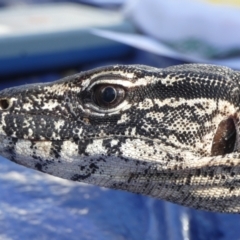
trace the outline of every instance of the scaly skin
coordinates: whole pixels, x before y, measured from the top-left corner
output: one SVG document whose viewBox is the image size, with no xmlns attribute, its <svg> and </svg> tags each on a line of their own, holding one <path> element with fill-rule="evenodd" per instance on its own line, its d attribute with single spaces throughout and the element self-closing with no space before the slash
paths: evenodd
<svg viewBox="0 0 240 240">
<path fill-rule="evenodd" d="M 192 64 L 160 69 L 137 65 L 129 66 L 109 66 L 74 75 L 52 83 L 27 85 L 3 90 L 0 94 L 0 154 L 13 162 L 62 178 L 89 183 L 111 188 L 120 189 L 148 195 L 195 208 L 223 212 L 240 212 L 240 152 L 239 133 L 240 73 L 227 68 L 208 65 Z"/>
</svg>

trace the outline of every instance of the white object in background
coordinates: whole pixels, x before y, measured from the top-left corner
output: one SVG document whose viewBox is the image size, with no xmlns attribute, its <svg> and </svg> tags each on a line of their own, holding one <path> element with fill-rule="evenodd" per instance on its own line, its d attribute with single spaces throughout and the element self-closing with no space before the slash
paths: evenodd
<svg viewBox="0 0 240 240">
<path fill-rule="evenodd" d="M 126 2 L 124 10 L 127 17 L 132 20 L 133 24 L 141 31 L 142 35 L 138 34 L 124 34 L 117 32 L 101 30 L 93 30 L 94 34 L 127 44 L 131 46 L 157 54 L 186 61 L 193 62 L 209 63 L 228 66 L 236 69 L 240 69 L 240 31 L 237 30 L 240 29 L 240 2 L 221 0 L 167 0 L 130 0 Z"/>
<path fill-rule="evenodd" d="M 231 58 L 225 59 L 205 59 L 201 57 L 193 56 L 186 54 L 178 52 L 166 45 L 150 37 L 142 35 L 134 34 L 127 34 L 104 30 L 94 29 L 91 32 L 99 36 L 114 40 L 145 51 L 151 52 L 151 53 L 167 57 L 184 60 L 185 61 L 191 62 L 206 63 L 219 65 L 226 66 L 236 69 L 240 69 L 240 57 Z"/>
<path fill-rule="evenodd" d="M 79 2 L 82 2 L 90 4 L 95 4 L 100 6 L 103 5 L 103 6 L 106 5 L 120 5 L 126 2 L 128 0 L 79 0 Z"/>
<path fill-rule="evenodd" d="M 145 34 L 163 42 L 175 49 L 184 53 L 191 54 L 205 58 L 211 58 L 230 55 L 236 51 L 240 51 L 240 28 L 240 2 L 238 6 L 231 1 L 213 0 L 167 0 L 169 1 L 161 0 L 158 1 L 154 0 L 131 0 L 126 2 L 125 7 L 125 13 L 141 31 Z"/>
</svg>

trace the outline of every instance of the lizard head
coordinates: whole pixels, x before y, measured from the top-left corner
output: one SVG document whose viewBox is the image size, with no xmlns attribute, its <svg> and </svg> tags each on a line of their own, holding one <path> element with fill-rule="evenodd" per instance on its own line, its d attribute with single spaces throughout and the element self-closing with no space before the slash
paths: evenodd
<svg viewBox="0 0 240 240">
<path fill-rule="evenodd" d="M 107 187 L 127 190 L 133 192 L 146 194 L 193 207 L 221 211 L 234 211 L 224 206 L 214 207 L 217 200 L 209 203 L 208 189 L 213 197 L 216 186 L 215 175 L 216 165 L 225 156 L 229 156 L 229 164 L 233 164 L 230 156 L 239 150 L 238 121 L 240 89 L 237 80 L 239 74 L 227 68 L 205 65 L 196 65 L 192 64 L 160 69 L 137 65 L 133 66 L 109 66 L 74 75 L 55 82 L 49 83 L 29 85 L 7 89 L 0 92 L 0 154 L 14 162 L 40 171 L 71 180 L 81 181 Z M 213 177 L 209 187 L 209 175 Z M 204 194 L 199 194 L 199 188 Z M 195 201 L 201 197 L 202 201 Z"/>
</svg>

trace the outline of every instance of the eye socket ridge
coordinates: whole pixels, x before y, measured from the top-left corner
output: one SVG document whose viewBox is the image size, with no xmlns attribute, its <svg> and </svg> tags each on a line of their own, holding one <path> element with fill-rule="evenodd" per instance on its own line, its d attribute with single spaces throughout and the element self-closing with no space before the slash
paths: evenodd
<svg viewBox="0 0 240 240">
<path fill-rule="evenodd" d="M 92 93 L 92 99 L 94 103 L 100 107 L 105 108 L 111 108 L 116 106 L 122 102 L 124 100 L 125 96 L 125 90 L 122 86 L 118 85 L 110 84 L 99 84 L 95 86 L 94 87 Z"/>
</svg>

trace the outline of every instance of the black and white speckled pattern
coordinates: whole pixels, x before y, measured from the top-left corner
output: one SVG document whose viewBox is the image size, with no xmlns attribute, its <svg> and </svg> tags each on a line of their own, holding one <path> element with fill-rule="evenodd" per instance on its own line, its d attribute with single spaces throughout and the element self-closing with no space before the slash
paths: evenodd
<svg viewBox="0 0 240 240">
<path fill-rule="evenodd" d="M 240 92 L 239 83 L 240 73 L 224 67 L 205 65 L 191 64 L 159 69 L 139 65 L 127 66 L 110 66 L 74 75 L 52 83 L 28 85 L 4 90 L 0 92 L 0 154 L 14 162 L 40 171 L 64 178 L 148 195 L 196 208 L 222 212 L 240 212 L 240 184 L 239 102 Z M 124 94 L 118 96 L 116 103 L 105 107 L 97 103 L 95 94 L 98 88 L 105 85 L 120 89 Z"/>
</svg>

